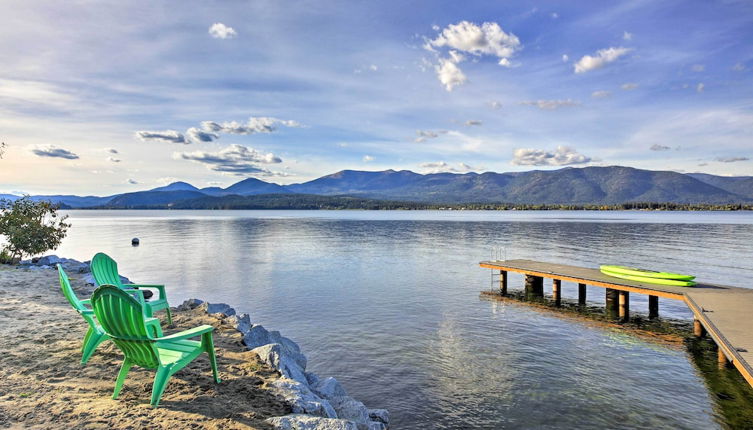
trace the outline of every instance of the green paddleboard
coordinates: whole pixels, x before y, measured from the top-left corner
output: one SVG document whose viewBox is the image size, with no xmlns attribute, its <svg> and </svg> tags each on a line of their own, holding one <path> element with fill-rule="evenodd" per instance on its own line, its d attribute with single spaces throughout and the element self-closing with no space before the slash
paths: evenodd
<svg viewBox="0 0 753 430">
<path fill-rule="evenodd" d="M 622 279 L 630 280 L 645 283 L 660 285 L 676 286 L 685 287 L 693 287 L 697 283 L 690 281 L 671 279 L 655 278 L 639 276 L 630 275 L 619 273 L 612 272 L 607 270 L 601 269 L 601 272 L 606 275 Z"/>
<path fill-rule="evenodd" d="M 654 278 L 676 280 L 687 281 L 691 281 L 695 279 L 695 276 L 664 272 L 660 272 L 637 268 L 624 266 L 610 265 L 602 265 L 600 268 L 602 272 L 607 271 L 612 273 L 649 278 Z"/>
</svg>

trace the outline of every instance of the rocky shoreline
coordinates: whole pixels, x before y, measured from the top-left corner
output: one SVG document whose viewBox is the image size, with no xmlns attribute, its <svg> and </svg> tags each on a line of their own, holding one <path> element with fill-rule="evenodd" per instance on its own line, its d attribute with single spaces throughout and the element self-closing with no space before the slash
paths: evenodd
<svg viewBox="0 0 753 430">
<path fill-rule="evenodd" d="M 321 378 L 314 373 L 306 371 L 307 359 L 298 344 L 276 331 L 269 331 L 261 325 L 252 323 L 250 316 L 245 313 L 239 314 L 229 305 L 222 303 L 210 303 L 197 299 L 189 299 L 177 307 L 178 311 L 199 309 L 230 324 L 242 335 L 245 346 L 265 363 L 276 370 L 281 374 L 281 378 L 271 383 L 271 389 L 289 405 L 293 413 L 288 415 L 270 418 L 266 422 L 275 428 L 287 430 L 384 430 L 389 428 L 389 412 L 385 409 L 369 409 L 361 402 L 348 395 L 346 391 L 334 377 Z M 55 264 L 61 264 L 65 270 L 72 273 L 85 274 L 84 278 L 86 282 L 93 285 L 95 280 L 90 276 L 89 263 L 50 255 L 36 259 L 22 261 L 19 266 L 34 270 L 55 269 Z M 131 282 L 124 277 L 126 283 Z"/>
</svg>

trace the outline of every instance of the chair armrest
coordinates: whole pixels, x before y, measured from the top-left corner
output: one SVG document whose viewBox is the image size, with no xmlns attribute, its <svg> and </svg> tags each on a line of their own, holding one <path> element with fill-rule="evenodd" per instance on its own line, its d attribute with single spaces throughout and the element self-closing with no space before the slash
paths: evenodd
<svg viewBox="0 0 753 430">
<path fill-rule="evenodd" d="M 81 303 L 85 305 L 91 306 L 91 299 L 84 299 L 79 301 L 81 302 Z"/>
<path fill-rule="evenodd" d="M 146 302 L 144 296 L 143 291 L 137 289 L 127 288 L 123 288 L 122 290 L 134 296 L 139 302 L 142 306 L 145 306 Z"/>
<path fill-rule="evenodd" d="M 148 330 L 151 327 L 153 331 L 152 335 L 156 338 L 160 338 L 163 334 L 161 329 L 160 322 L 157 318 L 151 317 L 149 318 L 145 318 L 145 324 Z"/>
<path fill-rule="evenodd" d="M 124 288 L 136 288 L 157 289 L 159 292 L 159 299 L 166 299 L 165 285 L 153 284 L 123 284 Z"/>
<path fill-rule="evenodd" d="M 203 325 L 171 335 L 154 339 L 157 341 L 165 341 L 182 340 L 198 336 L 203 334 L 212 332 L 215 328 L 210 325 Z"/>
<path fill-rule="evenodd" d="M 83 315 L 88 315 L 95 316 L 94 311 L 92 310 L 86 309 L 78 311 Z"/>
</svg>

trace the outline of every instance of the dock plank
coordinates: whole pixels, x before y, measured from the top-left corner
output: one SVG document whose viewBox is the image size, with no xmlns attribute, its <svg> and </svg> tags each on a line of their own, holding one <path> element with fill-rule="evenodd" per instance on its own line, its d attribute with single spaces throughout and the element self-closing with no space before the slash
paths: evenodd
<svg viewBox="0 0 753 430">
<path fill-rule="evenodd" d="M 650 284 L 621 279 L 602 274 L 599 269 L 530 260 L 516 259 L 518 260 L 505 260 L 483 261 L 479 263 L 481 267 L 590 285 L 619 290 L 680 300 L 684 301 L 734 366 L 739 370 L 749 384 L 753 386 L 753 289 L 703 283 L 699 283 L 693 287 L 681 287 Z"/>
</svg>

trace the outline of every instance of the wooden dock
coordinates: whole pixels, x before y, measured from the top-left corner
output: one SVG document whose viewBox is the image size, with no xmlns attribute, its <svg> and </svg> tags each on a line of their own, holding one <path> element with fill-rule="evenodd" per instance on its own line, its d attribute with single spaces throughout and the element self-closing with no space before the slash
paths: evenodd
<svg viewBox="0 0 753 430">
<path fill-rule="evenodd" d="M 606 288 L 606 304 L 608 312 L 614 312 L 615 316 L 622 319 L 629 318 L 629 292 L 649 295 L 649 318 L 658 317 L 658 297 L 679 300 L 685 302 L 694 314 L 694 332 L 696 336 L 708 335 L 717 343 L 720 366 L 730 362 L 737 368 L 752 387 L 753 385 L 753 289 L 701 283 L 693 287 L 678 287 L 650 284 L 616 278 L 603 274 L 597 269 L 528 260 L 482 261 L 479 266 L 499 271 L 499 285 L 501 295 L 507 294 L 508 272 L 525 274 L 525 286 L 527 295 L 543 296 L 543 278 L 552 279 L 552 297 L 556 304 L 561 303 L 562 281 L 578 283 L 579 303 L 586 304 L 586 285 Z"/>
</svg>

